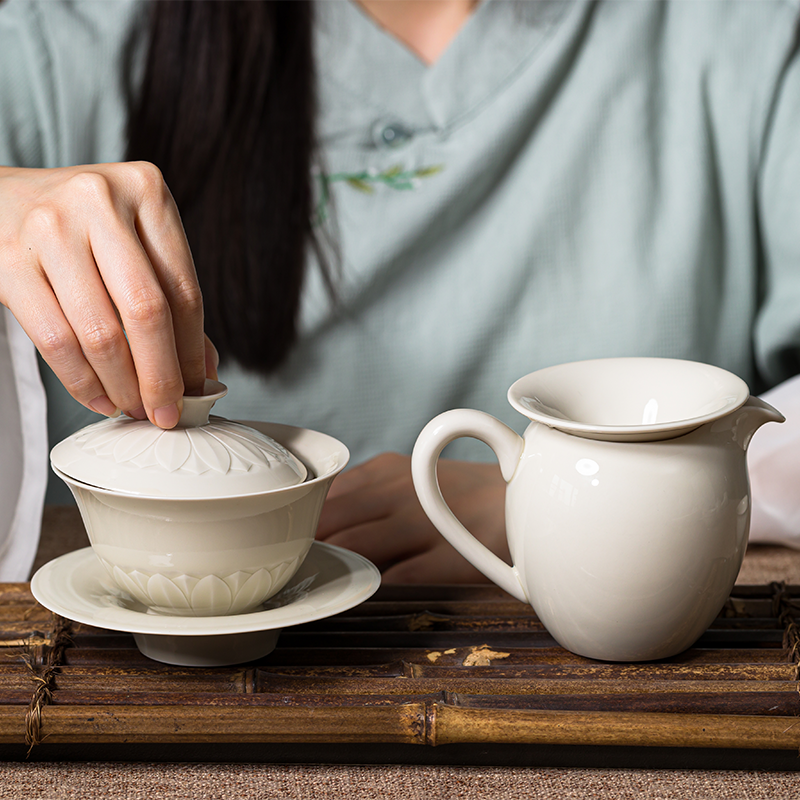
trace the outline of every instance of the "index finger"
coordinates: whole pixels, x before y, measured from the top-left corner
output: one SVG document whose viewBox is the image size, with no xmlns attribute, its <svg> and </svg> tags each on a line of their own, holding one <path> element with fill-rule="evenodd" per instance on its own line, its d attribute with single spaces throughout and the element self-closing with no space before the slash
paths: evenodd
<svg viewBox="0 0 800 800">
<path fill-rule="evenodd" d="M 92 241 L 92 247 L 101 276 L 118 312 L 132 355 L 144 408 L 151 421 L 161 427 L 170 428 L 177 424 L 184 387 L 175 341 L 169 304 L 142 247 L 133 241 L 123 241 L 120 237 L 115 243 Z M 122 270 L 110 267 L 109 263 L 126 265 Z"/>
<path fill-rule="evenodd" d="M 90 243 L 100 273 L 122 321 L 133 358 L 143 404 L 150 420 L 161 427 L 173 427 L 178 421 L 182 396 L 186 393 L 200 393 L 205 377 L 205 340 L 203 332 L 202 298 L 191 255 L 177 210 L 159 171 L 151 165 L 138 165 L 129 189 L 131 196 L 123 212 L 94 226 L 90 232 Z"/>
<path fill-rule="evenodd" d="M 186 394 L 201 394 L 206 376 L 206 346 L 202 294 L 197 277 L 193 259 L 176 204 L 158 169 L 155 174 L 147 177 L 156 184 L 142 198 L 135 223 L 138 236 L 168 303 L 172 317 L 172 331 Z M 145 170 L 153 165 L 144 165 Z"/>
</svg>

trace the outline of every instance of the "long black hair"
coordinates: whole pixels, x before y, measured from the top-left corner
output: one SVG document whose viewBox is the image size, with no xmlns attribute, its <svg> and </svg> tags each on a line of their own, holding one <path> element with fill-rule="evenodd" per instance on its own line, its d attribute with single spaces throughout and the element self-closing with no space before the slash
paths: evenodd
<svg viewBox="0 0 800 800">
<path fill-rule="evenodd" d="M 321 251 L 312 226 L 315 88 L 312 46 L 312 3 L 306 0 L 154 0 L 152 8 L 149 48 L 143 84 L 129 123 L 128 159 L 152 161 L 160 168 L 180 210 L 204 297 L 206 330 L 223 358 L 232 357 L 245 367 L 266 374 L 282 362 L 296 338 L 298 309 L 308 246 Z"/>
</svg>

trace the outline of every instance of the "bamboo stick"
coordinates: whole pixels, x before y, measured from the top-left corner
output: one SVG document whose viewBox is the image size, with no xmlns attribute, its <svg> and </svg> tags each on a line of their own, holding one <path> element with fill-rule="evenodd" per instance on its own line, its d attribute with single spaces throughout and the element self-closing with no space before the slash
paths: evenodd
<svg viewBox="0 0 800 800">
<path fill-rule="evenodd" d="M 406 705 L 410 703 L 436 701 L 459 708 L 481 709 L 490 715 L 499 711 L 545 710 L 575 713 L 597 711 L 668 713 L 677 715 L 694 714 L 713 714 L 732 718 L 741 716 L 786 717 L 800 715 L 800 701 L 795 690 L 776 692 L 750 692 L 735 696 L 704 693 L 672 693 L 556 695 L 550 694 L 516 695 L 466 694 L 450 691 L 423 692 L 420 687 L 408 687 L 406 694 L 393 685 L 385 692 L 379 690 L 385 688 L 360 685 L 347 692 L 339 685 L 333 693 L 324 691 L 325 687 L 314 687 L 322 692 L 238 694 L 171 690 L 163 692 L 86 691 L 59 690 L 54 706 L 118 706 L 123 696 L 126 706 L 145 705 L 161 708 L 163 713 L 176 706 L 257 707 L 265 709 L 294 707 L 300 714 L 306 709 L 325 707 L 377 707 Z M 21 697 L 12 697 L 8 705 L 20 704 Z"/>
<path fill-rule="evenodd" d="M 253 742 L 345 742 L 423 743 L 425 703 L 413 703 L 403 706 L 357 708 L 355 714 L 351 708 L 333 707 L 309 708 L 298 714 L 296 709 L 287 707 L 272 708 L 268 714 L 260 707 L 156 706 L 121 705 L 113 706 L 48 706 L 44 708 L 41 733 L 44 742 L 52 744 L 74 742 L 86 743 Z M 18 708 L 0 706 L 0 743 L 18 743 L 24 741 L 24 720 Z"/>
<path fill-rule="evenodd" d="M 437 706 L 428 740 L 433 745 L 478 742 L 571 745 L 595 745 L 718 748 L 781 749 L 797 750 L 800 746 L 800 720 L 796 717 L 762 717 L 698 714 L 680 714 L 605 712 L 576 713 L 560 711 L 501 711 L 487 714 L 485 710 Z"/>
<path fill-rule="evenodd" d="M 359 743 L 368 742 L 426 744 L 435 745 L 473 743 L 641 746 L 713 748 L 796 749 L 800 746 L 800 719 L 793 717 L 763 717 L 719 715 L 612 712 L 575 712 L 507 709 L 493 710 L 454 707 L 435 702 L 415 702 L 400 706 L 351 708 L 325 707 L 306 709 L 300 715 L 292 708 L 230 707 L 171 707 L 132 706 L 46 707 L 42 734 L 46 743 L 249 742 Z M 0 708 L 0 743 L 17 743 L 23 740 L 24 730 L 19 708 Z"/>
</svg>

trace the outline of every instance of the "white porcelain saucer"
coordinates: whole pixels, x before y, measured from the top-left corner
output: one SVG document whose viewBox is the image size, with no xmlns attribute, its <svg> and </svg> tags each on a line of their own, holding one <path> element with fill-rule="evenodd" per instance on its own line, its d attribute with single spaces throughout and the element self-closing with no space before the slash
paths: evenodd
<svg viewBox="0 0 800 800">
<path fill-rule="evenodd" d="M 298 572 L 285 588 L 256 611 L 240 615 L 209 617 L 183 617 L 158 615 L 151 612 L 117 587 L 90 547 L 57 558 L 40 568 L 32 578 L 31 591 L 40 604 L 67 619 L 105 629 L 132 633 L 141 652 L 154 660 L 182 666 L 219 666 L 248 662 L 264 656 L 273 650 L 282 629 L 331 616 L 349 609 L 368 599 L 380 586 L 380 573 L 374 565 L 362 556 L 335 546 L 316 541 Z"/>
</svg>

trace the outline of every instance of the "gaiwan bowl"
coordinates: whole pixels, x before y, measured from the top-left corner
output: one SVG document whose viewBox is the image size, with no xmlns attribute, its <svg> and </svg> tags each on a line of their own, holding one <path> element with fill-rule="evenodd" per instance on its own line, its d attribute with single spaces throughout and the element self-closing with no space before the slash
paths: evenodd
<svg viewBox="0 0 800 800">
<path fill-rule="evenodd" d="M 77 502 L 93 550 L 117 586 L 153 613 L 183 616 L 219 616 L 250 612 L 281 590 L 296 573 L 311 548 L 328 488 L 350 459 L 347 447 L 331 436 L 308 429 L 265 422 L 234 422 L 207 415 L 211 405 L 226 392 L 224 385 L 208 381 L 203 398 L 184 398 L 184 413 L 177 428 L 166 432 L 145 421 L 110 419 L 88 426 L 52 448 L 51 464 L 56 474 L 68 485 Z"/>
</svg>

